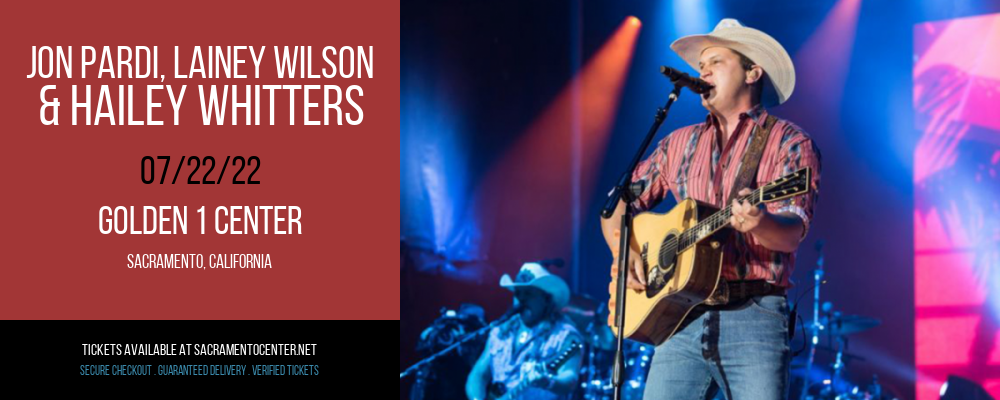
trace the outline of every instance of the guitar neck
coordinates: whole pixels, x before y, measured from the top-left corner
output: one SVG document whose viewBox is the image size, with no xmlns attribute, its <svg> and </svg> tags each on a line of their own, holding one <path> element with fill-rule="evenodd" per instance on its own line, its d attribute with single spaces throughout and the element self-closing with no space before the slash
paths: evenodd
<svg viewBox="0 0 1000 400">
<path fill-rule="evenodd" d="M 731 202 L 712 215 L 700 221 L 693 227 L 682 233 L 679 238 L 679 251 L 683 251 L 693 246 L 705 238 L 708 237 L 728 225 L 732 215 Z M 768 202 L 763 199 L 762 193 L 763 187 L 757 189 L 747 196 L 737 198 L 740 202 L 747 201 L 753 206 Z"/>
<path fill-rule="evenodd" d="M 552 360 L 545 364 L 547 370 L 552 371 L 558 370 L 561 366 L 580 350 L 582 344 L 575 341 L 571 343 L 569 348 Z M 520 393 L 522 391 L 531 385 L 531 382 L 523 381 L 521 383 L 505 393 L 505 394 L 497 398 L 496 400 L 509 400 L 517 397 Z"/>
<path fill-rule="evenodd" d="M 811 185 L 812 168 L 806 167 L 784 176 L 758 188 L 748 195 L 736 198 L 741 202 L 746 201 L 755 207 L 761 204 L 780 200 L 808 192 Z M 731 204 L 727 204 L 720 210 L 679 235 L 676 250 L 683 251 L 693 246 L 710 235 L 727 226 L 732 215 Z M 666 250 L 666 246 L 661 251 Z"/>
</svg>

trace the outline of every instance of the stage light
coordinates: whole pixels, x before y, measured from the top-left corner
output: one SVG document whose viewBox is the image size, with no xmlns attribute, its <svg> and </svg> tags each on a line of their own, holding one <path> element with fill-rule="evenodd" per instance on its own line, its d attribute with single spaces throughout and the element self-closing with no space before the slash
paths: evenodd
<svg viewBox="0 0 1000 400">
<path fill-rule="evenodd" d="M 526 128 L 510 148 L 488 172 L 476 196 L 482 200 L 480 213 L 483 217 L 484 231 L 494 236 L 493 245 L 521 259 L 545 258 L 557 254 L 568 254 L 572 244 L 570 233 L 582 217 L 579 210 L 587 209 L 581 197 L 575 197 L 573 193 L 591 194 L 619 106 L 620 98 L 632 59 L 640 24 L 637 18 L 631 16 L 623 19 L 615 31 L 594 54 L 587 59 L 579 71 Z"/>
<path fill-rule="evenodd" d="M 688 35 L 697 34 L 703 34 L 709 32 L 721 16 L 716 15 L 715 9 L 716 9 L 715 1 L 711 0 L 676 0 L 663 3 L 669 7 L 668 11 L 669 19 L 673 21 L 672 27 L 673 31 L 668 33 L 667 37 L 677 38 Z"/>
<path fill-rule="evenodd" d="M 844 88 L 848 85 L 846 80 L 850 67 L 860 9 L 861 0 L 839 0 L 833 8 L 829 11 L 820 25 L 810 36 L 800 50 L 794 57 L 794 61 L 798 77 L 794 95 L 800 99 L 806 98 L 814 100 L 807 103 L 800 102 L 790 105 L 801 109 L 789 110 L 798 115 L 810 115 L 809 119 L 828 119 L 824 125 L 835 127 L 839 123 L 840 107 L 843 97 Z"/>
</svg>

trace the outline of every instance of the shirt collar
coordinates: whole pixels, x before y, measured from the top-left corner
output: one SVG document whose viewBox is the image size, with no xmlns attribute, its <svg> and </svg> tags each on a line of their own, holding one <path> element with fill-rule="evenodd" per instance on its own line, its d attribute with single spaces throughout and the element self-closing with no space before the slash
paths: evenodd
<svg viewBox="0 0 1000 400">
<path fill-rule="evenodd" d="M 744 112 L 739 115 L 740 120 L 749 117 L 757 125 L 763 128 L 767 115 L 767 111 L 761 104 L 757 104 L 750 109 Z M 716 119 L 712 113 L 709 113 L 706 117 L 706 125 L 711 127 L 715 125 Z"/>
</svg>

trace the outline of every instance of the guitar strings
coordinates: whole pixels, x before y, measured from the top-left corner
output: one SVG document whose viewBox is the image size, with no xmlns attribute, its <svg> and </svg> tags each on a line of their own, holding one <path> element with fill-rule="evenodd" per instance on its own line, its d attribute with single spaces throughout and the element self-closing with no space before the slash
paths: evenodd
<svg viewBox="0 0 1000 400">
<path fill-rule="evenodd" d="M 731 216 L 731 204 L 723 208 L 723 209 L 704 220 L 698 222 L 693 228 L 689 229 L 665 242 L 660 251 L 661 256 L 665 255 L 667 249 L 672 248 L 676 249 L 678 240 L 682 241 L 680 249 L 674 251 L 684 251 L 692 245 L 692 232 L 698 232 L 708 225 L 711 233 L 721 228 L 724 222 L 728 220 Z M 736 198 L 741 202 L 749 199 L 752 205 L 759 205 L 760 193 L 763 187 L 757 189 L 750 194 L 744 197 Z"/>
<path fill-rule="evenodd" d="M 673 248 L 675 252 L 684 251 L 697 242 L 713 233 L 724 226 L 731 217 L 731 203 L 704 220 L 698 222 L 694 227 L 683 232 L 680 235 L 674 236 L 664 242 L 660 249 L 660 253 L 661 259 L 667 252 L 667 250 Z M 771 184 L 765 185 L 755 190 L 750 194 L 746 196 L 736 198 L 741 202 L 749 199 L 752 206 L 756 206 L 763 203 L 761 192 L 766 188 L 775 185 Z M 801 173 L 808 177 L 808 168 L 804 168 L 782 178 L 782 184 L 793 177 L 798 178 Z M 695 240 L 693 237 L 694 233 L 703 229 L 707 224 L 709 227 L 709 232 L 702 237 Z M 681 245 L 679 251 L 677 245 L 679 240 Z"/>
</svg>

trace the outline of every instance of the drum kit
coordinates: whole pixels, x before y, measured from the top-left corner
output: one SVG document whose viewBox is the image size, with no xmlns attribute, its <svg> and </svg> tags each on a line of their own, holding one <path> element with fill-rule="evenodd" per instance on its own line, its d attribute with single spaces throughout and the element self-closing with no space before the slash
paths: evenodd
<svg viewBox="0 0 1000 400">
<path fill-rule="evenodd" d="M 814 324 L 806 328 L 808 353 L 802 362 L 793 361 L 790 370 L 797 387 L 793 387 L 793 393 L 800 393 L 799 398 L 803 400 L 820 400 L 891 399 L 894 397 L 881 388 L 877 375 L 873 376 L 870 384 L 863 386 L 852 383 L 847 372 L 848 362 L 866 362 L 864 357 L 847 351 L 850 337 L 880 325 L 880 321 L 874 318 L 857 315 L 845 315 L 833 310 L 831 302 L 825 302 L 821 307 L 826 315 L 816 319 Z M 828 368 L 824 368 L 816 362 L 818 353 L 826 354 L 831 361 Z"/>
<path fill-rule="evenodd" d="M 845 315 L 835 309 L 832 302 L 821 302 L 820 290 L 824 282 L 824 257 L 823 252 L 824 240 L 818 240 L 815 245 L 815 251 L 819 254 L 814 272 L 812 320 L 805 327 L 805 338 L 808 351 L 804 361 L 792 360 L 791 373 L 794 379 L 791 393 L 801 400 L 849 400 L 862 399 L 871 400 L 892 399 L 896 397 L 884 390 L 878 382 L 877 375 L 873 376 L 870 384 L 864 387 L 851 383 L 847 370 L 847 363 L 854 361 L 864 362 L 865 358 L 847 351 L 850 337 L 879 326 L 882 322 L 875 318 L 858 315 Z M 831 360 L 828 370 L 817 363 L 818 352 L 824 354 Z"/>
</svg>

